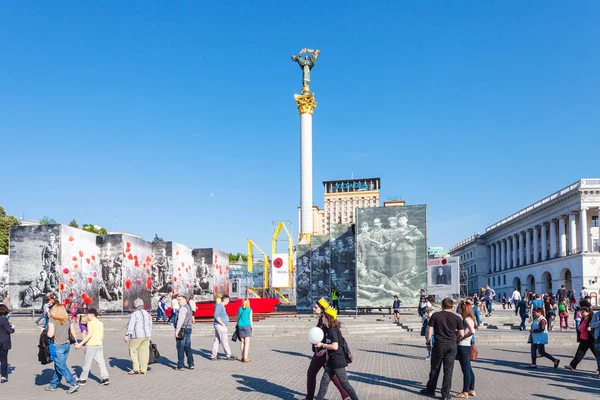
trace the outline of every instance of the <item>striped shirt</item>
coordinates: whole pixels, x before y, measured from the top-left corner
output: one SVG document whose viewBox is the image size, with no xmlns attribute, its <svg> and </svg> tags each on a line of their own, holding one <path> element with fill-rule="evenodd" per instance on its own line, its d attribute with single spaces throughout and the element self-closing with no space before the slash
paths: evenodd
<svg viewBox="0 0 600 400">
<path fill-rule="evenodd" d="M 127 335 L 134 339 L 147 338 L 151 337 L 152 333 L 152 318 L 148 312 L 142 309 L 138 309 L 131 314 L 129 320 L 127 327 Z"/>
</svg>

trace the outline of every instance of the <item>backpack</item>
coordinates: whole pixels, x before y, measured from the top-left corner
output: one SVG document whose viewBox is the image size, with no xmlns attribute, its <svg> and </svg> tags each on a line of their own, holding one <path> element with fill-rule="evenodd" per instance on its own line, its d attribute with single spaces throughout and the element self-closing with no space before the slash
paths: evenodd
<svg viewBox="0 0 600 400">
<path fill-rule="evenodd" d="M 566 308 L 564 304 L 562 303 L 560 303 L 558 307 L 559 311 L 561 312 L 565 312 L 566 310 Z"/>
<path fill-rule="evenodd" d="M 353 356 L 351 351 L 347 342 L 343 336 L 342 337 L 342 348 L 347 364 L 351 364 L 353 360 Z"/>
<path fill-rule="evenodd" d="M 47 336 L 47 331 L 44 330 L 40 336 L 38 347 L 38 361 L 43 365 L 49 364 L 53 361 L 53 357 L 51 355 L 49 343 L 49 339 Z"/>
</svg>

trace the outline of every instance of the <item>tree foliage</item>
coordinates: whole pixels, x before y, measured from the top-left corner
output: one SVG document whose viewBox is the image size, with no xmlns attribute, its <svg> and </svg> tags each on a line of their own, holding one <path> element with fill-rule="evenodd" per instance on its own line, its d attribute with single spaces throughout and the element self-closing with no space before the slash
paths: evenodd
<svg viewBox="0 0 600 400">
<path fill-rule="evenodd" d="M 49 216 L 45 216 L 39 220 L 40 225 L 46 225 L 57 224 L 57 221 L 52 218 L 48 217 Z"/>
<path fill-rule="evenodd" d="M 101 235 L 107 234 L 107 230 L 105 228 L 101 227 L 91 224 L 83 224 L 83 225 L 81 229 L 85 231 Z"/>
<path fill-rule="evenodd" d="M 16 217 L 7 215 L 5 209 L 0 205 L 0 254 L 8 254 L 9 246 L 9 228 L 12 226 L 19 226 L 20 224 L 19 220 Z"/>
<path fill-rule="evenodd" d="M 232 263 L 238 262 L 239 258 L 241 257 L 243 262 L 247 262 L 248 257 L 246 254 L 240 253 L 229 253 L 229 262 Z"/>
<path fill-rule="evenodd" d="M 73 219 L 69 224 L 69 226 L 75 228 L 79 228 L 79 226 L 75 219 Z"/>
<path fill-rule="evenodd" d="M 155 232 L 155 236 L 152 242 L 153 243 L 157 244 L 158 243 L 163 243 L 165 242 L 163 238 L 158 236 Z"/>
</svg>

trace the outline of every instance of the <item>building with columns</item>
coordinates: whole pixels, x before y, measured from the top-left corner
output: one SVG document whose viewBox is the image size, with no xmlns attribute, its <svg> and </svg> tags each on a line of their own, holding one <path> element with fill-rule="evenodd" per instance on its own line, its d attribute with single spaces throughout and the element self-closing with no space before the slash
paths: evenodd
<svg viewBox="0 0 600 400">
<path fill-rule="evenodd" d="M 600 179 L 582 179 L 486 228 L 485 232 L 457 244 L 450 249 L 450 255 L 462 257 L 471 251 L 482 256 L 478 261 L 480 270 L 469 276 L 469 284 L 470 294 L 483 285 L 489 284 L 497 291 L 498 299 L 505 294 L 509 297 L 515 287 L 522 291 L 529 290 L 539 293 L 554 293 L 563 284 L 569 289 L 580 290 L 583 286 L 596 293 L 600 288 L 600 229 L 599 225 L 600 207 Z"/>
</svg>

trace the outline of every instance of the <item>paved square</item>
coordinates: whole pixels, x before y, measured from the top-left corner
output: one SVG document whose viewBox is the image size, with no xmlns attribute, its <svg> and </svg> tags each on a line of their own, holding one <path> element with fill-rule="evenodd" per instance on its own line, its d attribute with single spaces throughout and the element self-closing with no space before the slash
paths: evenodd
<svg viewBox="0 0 600 400">
<path fill-rule="evenodd" d="M 122 340 L 122 335 L 108 334 L 105 347 L 111 382 L 110 386 L 99 386 L 97 366 L 93 366 L 87 385 L 74 395 L 89 399 L 105 399 L 115 396 L 120 399 L 145 399 L 149 398 L 178 399 L 304 399 L 306 381 L 305 377 L 310 355 L 310 347 L 306 341 L 274 339 L 253 339 L 250 351 L 252 363 L 246 364 L 236 361 L 212 361 L 208 359 L 212 341 L 201 337 L 192 337 L 197 369 L 180 372 L 172 369 L 176 354 L 174 339 L 164 334 L 153 338 L 163 356 L 158 364 L 153 365 L 147 376 L 129 376 L 125 373 L 130 367 L 126 345 Z M 475 365 L 477 399 L 597 399 L 600 394 L 600 379 L 594 377 L 595 362 L 590 354 L 582 363 L 578 372 L 570 372 L 562 368 L 573 357 L 575 346 L 549 346 L 548 352 L 561 359 L 561 367 L 555 371 L 548 360 L 541 360 L 537 371 L 525 369 L 529 362 L 529 350 L 527 346 L 493 345 L 480 347 L 480 359 Z M 349 342 L 356 360 L 348 369 L 350 380 L 361 399 L 424 399 L 418 394 L 427 379 L 429 363 L 424 360 L 425 350 L 418 344 L 398 344 L 391 340 L 376 340 Z M 67 393 L 59 388 L 55 393 L 48 393 L 43 390 L 53 374 L 53 364 L 42 366 L 37 360 L 37 336 L 32 334 L 13 335 L 13 348 L 8 355 L 12 370 L 8 383 L 1 386 L 2 399 L 62 398 Z M 72 348 L 67 364 L 79 372 L 83 361 L 83 351 Z M 460 365 L 456 363 L 454 372 L 453 393 L 462 388 Z M 332 384 L 327 398 L 340 399 Z M 239 346 L 232 343 L 232 350 L 239 355 Z"/>
</svg>

